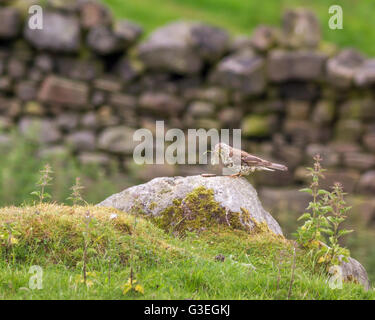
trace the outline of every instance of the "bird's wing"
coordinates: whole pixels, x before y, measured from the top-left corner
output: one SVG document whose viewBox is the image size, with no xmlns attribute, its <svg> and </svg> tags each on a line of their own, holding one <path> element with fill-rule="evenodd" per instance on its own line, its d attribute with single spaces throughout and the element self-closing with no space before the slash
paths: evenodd
<svg viewBox="0 0 375 320">
<path fill-rule="evenodd" d="M 272 163 L 268 161 L 255 156 L 249 154 L 243 151 L 242 150 L 241 159 L 243 163 L 245 163 L 250 166 L 262 166 L 266 167 L 271 165 Z"/>
</svg>

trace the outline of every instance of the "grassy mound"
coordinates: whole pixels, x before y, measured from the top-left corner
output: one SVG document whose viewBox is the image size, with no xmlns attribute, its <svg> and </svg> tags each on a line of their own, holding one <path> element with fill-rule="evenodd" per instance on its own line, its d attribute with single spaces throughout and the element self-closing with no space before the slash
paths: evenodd
<svg viewBox="0 0 375 320">
<path fill-rule="evenodd" d="M 198 233 L 186 231 L 183 238 L 167 233 L 148 220 L 123 213 L 111 208 L 91 207 L 73 207 L 45 204 L 33 207 L 11 207 L 0 209 L 0 299 L 288 299 L 344 299 L 375 299 L 374 291 L 365 292 L 360 285 L 345 283 L 342 290 L 333 290 L 328 287 L 326 274 L 312 265 L 312 259 L 297 249 L 295 273 L 292 282 L 293 260 L 293 243 L 281 237 L 276 237 L 269 233 L 260 232 L 250 236 L 245 230 L 234 230 L 223 225 L 215 225 Z M 28 272 L 35 264 L 43 269 L 43 289 L 30 289 L 29 282 L 33 274 Z M 130 277 L 139 285 L 138 290 L 125 290 Z M 86 250 L 87 280 L 85 285 L 83 278 L 84 254 Z M 89 213 L 91 220 L 85 218 Z"/>
</svg>

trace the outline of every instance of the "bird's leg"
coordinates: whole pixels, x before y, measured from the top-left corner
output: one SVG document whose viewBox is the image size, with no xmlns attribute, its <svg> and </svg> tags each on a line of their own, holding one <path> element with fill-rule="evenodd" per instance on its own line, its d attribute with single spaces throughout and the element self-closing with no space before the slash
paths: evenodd
<svg viewBox="0 0 375 320">
<path fill-rule="evenodd" d="M 237 177 L 235 178 L 240 177 L 242 176 L 241 172 L 240 172 L 233 174 L 228 177 L 234 177 L 232 178 Z"/>
</svg>

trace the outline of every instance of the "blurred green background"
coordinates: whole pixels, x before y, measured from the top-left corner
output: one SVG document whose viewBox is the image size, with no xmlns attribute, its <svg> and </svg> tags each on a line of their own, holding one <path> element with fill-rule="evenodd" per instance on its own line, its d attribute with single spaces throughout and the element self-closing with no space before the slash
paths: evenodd
<svg viewBox="0 0 375 320">
<path fill-rule="evenodd" d="M 265 1 L 253 0 L 141 0 L 134 1 L 120 0 L 101 0 L 110 6 L 115 16 L 119 18 L 127 18 L 141 24 L 145 29 L 146 35 L 157 27 L 174 20 L 184 19 L 204 21 L 228 29 L 234 34 L 250 34 L 254 27 L 260 24 L 279 25 L 282 13 L 286 8 L 304 7 L 310 9 L 318 15 L 322 28 L 323 40 L 335 43 L 341 47 L 354 47 L 371 56 L 375 56 L 375 0 L 342 0 L 338 1 L 316 0 L 269 0 Z M 343 30 L 332 30 L 327 27 L 330 16 L 328 10 L 331 5 L 340 5 L 343 10 Z"/>
</svg>

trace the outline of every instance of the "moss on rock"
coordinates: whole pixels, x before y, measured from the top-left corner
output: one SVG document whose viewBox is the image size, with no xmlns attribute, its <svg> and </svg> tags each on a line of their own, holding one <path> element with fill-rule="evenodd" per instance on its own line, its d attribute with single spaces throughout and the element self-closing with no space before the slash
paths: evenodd
<svg viewBox="0 0 375 320">
<path fill-rule="evenodd" d="M 231 229 L 255 232 L 271 232 L 266 224 L 255 221 L 247 210 L 242 209 L 241 212 L 233 212 L 225 210 L 214 198 L 214 191 L 201 186 L 196 188 L 183 199 L 174 199 L 173 205 L 163 210 L 159 216 L 153 218 L 154 222 L 161 228 L 178 236 L 183 236 L 188 231 L 202 231 L 220 226 L 224 226 Z"/>
</svg>

